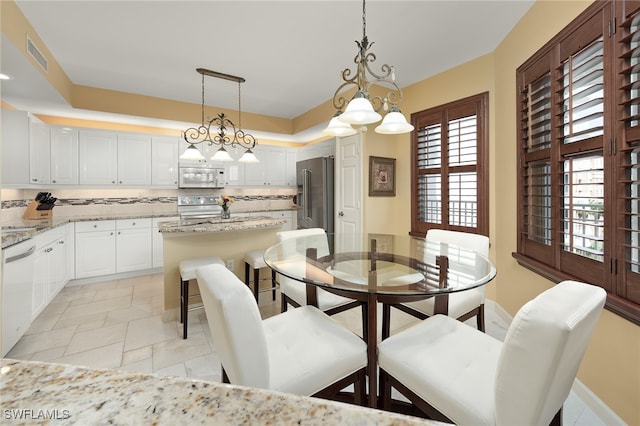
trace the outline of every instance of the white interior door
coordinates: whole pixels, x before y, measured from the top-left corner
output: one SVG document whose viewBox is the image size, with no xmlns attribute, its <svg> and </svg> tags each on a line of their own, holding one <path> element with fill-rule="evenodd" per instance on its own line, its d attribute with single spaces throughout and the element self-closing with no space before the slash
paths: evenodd
<svg viewBox="0 0 640 426">
<path fill-rule="evenodd" d="M 357 249 L 353 236 L 359 237 L 362 233 L 363 225 L 362 202 L 362 133 L 337 139 L 336 154 L 336 181 L 335 186 L 336 190 L 335 227 L 336 237 L 335 241 L 336 251 L 351 251 Z"/>
</svg>

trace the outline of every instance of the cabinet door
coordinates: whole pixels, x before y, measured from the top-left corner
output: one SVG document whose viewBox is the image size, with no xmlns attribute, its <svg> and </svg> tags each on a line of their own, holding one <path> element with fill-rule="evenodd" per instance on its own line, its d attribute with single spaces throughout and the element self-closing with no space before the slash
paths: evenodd
<svg viewBox="0 0 640 426">
<path fill-rule="evenodd" d="M 151 184 L 151 137 L 132 135 L 123 135 L 118 137 L 118 159 L 117 163 L 118 185 L 124 185 L 147 186 Z"/>
<path fill-rule="evenodd" d="M 113 185 L 117 183 L 117 154 L 118 150 L 117 141 L 117 135 L 109 133 L 81 131 L 79 135 L 79 184 Z"/>
<path fill-rule="evenodd" d="M 152 179 L 151 180 L 152 185 L 177 188 L 178 182 L 178 157 L 179 141 L 177 138 L 165 137 L 152 137 L 151 154 Z"/>
<path fill-rule="evenodd" d="M 47 292 L 46 303 L 50 302 L 57 294 L 66 283 L 66 279 L 67 273 L 66 269 L 67 265 L 66 256 L 66 248 L 65 243 L 66 239 L 64 236 L 48 246 L 51 250 L 46 253 L 46 261 L 47 282 L 46 286 Z"/>
<path fill-rule="evenodd" d="M 286 150 L 286 186 L 291 187 L 295 187 L 297 183 L 296 168 L 297 155 L 296 148 L 290 148 Z"/>
<path fill-rule="evenodd" d="M 30 168 L 29 147 L 29 122 L 28 113 L 23 111 L 2 109 L 1 117 L 1 133 L 2 137 L 1 142 L 1 162 L 2 186 L 25 187 L 29 184 L 29 172 Z"/>
<path fill-rule="evenodd" d="M 152 245 L 151 228 L 140 228 L 138 229 L 117 230 L 117 241 L 116 246 L 117 250 L 116 263 L 116 273 L 127 272 L 152 268 Z"/>
<path fill-rule="evenodd" d="M 285 149 L 279 148 L 272 148 L 267 151 L 269 153 L 266 157 L 267 163 L 265 164 L 266 180 L 268 186 L 287 186 L 287 162 Z"/>
<path fill-rule="evenodd" d="M 51 168 L 51 183 L 62 185 L 74 185 L 78 184 L 78 131 L 66 128 L 56 128 L 50 128 L 50 136 L 51 158 L 50 164 Z"/>
<path fill-rule="evenodd" d="M 258 163 L 245 163 L 244 174 L 245 185 L 254 186 L 267 186 L 267 177 L 266 172 L 267 166 L 272 167 L 269 163 L 269 154 L 270 152 L 268 148 L 257 146 L 253 151 L 259 161 Z"/>
<path fill-rule="evenodd" d="M 107 230 L 108 231 L 86 232 L 76 233 L 75 239 L 76 253 L 76 262 L 75 266 L 76 272 L 76 278 L 83 278 L 104 275 L 114 274 L 116 271 L 116 240 L 115 231 Z"/>
<path fill-rule="evenodd" d="M 30 183 L 35 185 L 50 184 L 50 140 L 49 129 L 45 124 L 34 119 L 30 119 L 29 124 L 29 141 L 30 163 Z"/>
<path fill-rule="evenodd" d="M 240 186 L 245 185 L 245 167 L 248 165 L 237 161 L 244 155 L 245 149 L 237 147 L 231 148 L 226 149 L 235 161 L 224 163 L 225 173 L 225 186 Z"/>
</svg>

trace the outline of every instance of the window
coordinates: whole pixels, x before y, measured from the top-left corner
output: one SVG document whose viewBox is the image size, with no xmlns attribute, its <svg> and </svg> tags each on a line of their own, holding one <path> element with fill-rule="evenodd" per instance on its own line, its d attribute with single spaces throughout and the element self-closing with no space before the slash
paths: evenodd
<svg viewBox="0 0 640 426">
<path fill-rule="evenodd" d="M 424 236 L 429 228 L 436 228 L 463 231 L 488 235 L 488 150 L 486 146 L 488 142 L 487 110 L 488 93 L 482 94 L 412 114 L 412 122 L 415 128 L 412 137 L 412 224 L 411 235 Z"/>
<path fill-rule="evenodd" d="M 553 280 L 576 279 L 599 285 L 608 290 L 607 308 L 640 325 L 640 146 L 640 8 L 639 2 L 601 1 L 592 5 L 517 70 L 518 110 L 518 163 L 520 171 L 518 186 L 518 249 L 514 256 L 521 264 Z"/>
</svg>

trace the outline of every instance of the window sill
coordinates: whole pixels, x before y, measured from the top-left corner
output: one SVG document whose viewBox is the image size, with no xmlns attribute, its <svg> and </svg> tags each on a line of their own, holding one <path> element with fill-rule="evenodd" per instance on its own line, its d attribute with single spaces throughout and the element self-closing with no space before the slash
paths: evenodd
<svg viewBox="0 0 640 426">
<path fill-rule="evenodd" d="M 519 265 L 524 267 L 541 276 L 555 283 L 565 280 L 569 280 L 584 281 L 572 276 L 552 268 L 542 263 L 521 254 L 513 252 L 512 257 L 517 261 Z M 637 325 L 640 325 L 640 305 L 634 303 L 614 294 L 608 292 L 605 308 L 619 316 Z"/>
</svg>

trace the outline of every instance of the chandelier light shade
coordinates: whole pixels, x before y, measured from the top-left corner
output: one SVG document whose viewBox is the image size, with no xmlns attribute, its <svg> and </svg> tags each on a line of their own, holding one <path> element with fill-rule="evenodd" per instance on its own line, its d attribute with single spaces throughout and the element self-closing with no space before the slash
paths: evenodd
<svg viewBox="0 0 640 426">
<path fill-rule="evenodd" d="M 330 121 L 328 126 L 322 131 L 324 135 L 333 136 L 344 137 L 356 134 L 357 130 L 352 127 L 351 125 L 340 120 L 338 118 L 342 113 L 339 111 L 337 111 L 333 118 Z"/>
<path fill-rule="evenodd" d="M 384 118 L 392 114 L 389 118 L 389 125 L 384 122 L 374 130 L 378 133 L 389 134 L 398 134 L 407 133 L 413 130 L 413 126 L 409 124 L 396 105 L 402 100 L 402 92 L 395 81 L 395 72 L 393 67 L 386 64 L 382 64 L 380 73 L 374 72 L 370 67 L 377 57 L 369 49 L 374 43 L 369 43 L 366 33 L 366 0 L 363 0 L 362 17 L 363 38 L 360 42 L 356 41 L 358 52 L 354 59 L 357 71 L 353 73 L 348 67 L 341 72 L 342 82 L 336 90 L 333 97 L 333 103 L 336 113 L 328 126 L 323 132 L 329 135 L 342 136 L 334 123 L 336 119 L 350 125 L 364 125 L 378 122 L 382 118 L 380 111 L 389 111 Z M 370 97 L 369 89 L 374 85 L 384 88 L 388 92 L 383 96 Z M 343 93 L 353 86 L 356 90 L 355 95 L 348 102 Z"/>
<path fill-rule="evenodd" d="M 201 125 L 196 128 L 188 128 L 183 132 L 183 136 L 188 145 L 184 153 L 180 155 L 180 159 L 195 160 L 201 160 L 205 158 L 196 146 L 201 144 L 218 145 L 218 149 L 212 157 L 210 161 L 234 161 L 225 147 L 232 147 L 240 146 L 246 150 L 244 154 L 239 161 L 248 162 L 259 162 L 252 150 L 256 146 L 257 142 L 254 137 L 241 129 L 241 99 L 240 84 L 246 82 L 244 78 L 209 70 L 198 67 L 197 72 L 202 75 Z M 205 119 L 204 107 L 205 103 L 205 90 L 204 75 L 238 82 L 238 104 L 239 128 L 223 113 L 218 113 L 217 117 Z"/>
<path fill-rule="evenodd" d="M 414 128 L 414 126 L 408 123 L 405 118 L 397 107 L 393 106 L 385 116 L 381 124 L 375 128 L 375 132 L 382 134 L 399 134 L 411 132 Z"/>
</svg>

